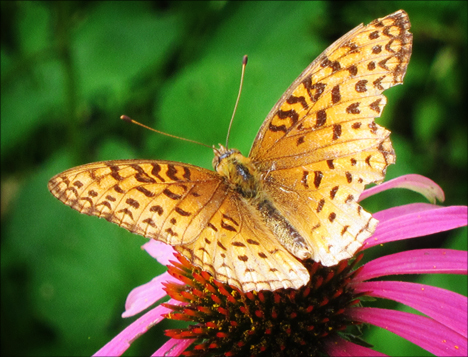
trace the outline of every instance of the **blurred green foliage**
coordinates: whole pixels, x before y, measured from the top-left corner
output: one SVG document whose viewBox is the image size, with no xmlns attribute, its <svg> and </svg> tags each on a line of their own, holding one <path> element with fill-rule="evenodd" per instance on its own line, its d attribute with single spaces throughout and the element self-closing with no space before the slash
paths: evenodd
<svg viewBox="0 0 468 357">
<path fill-rule="evenodd" d="M 379 123 L 392 130 L 398 163 L 389 168 L 387 179 L 412 172 L 424 175 L 439 183 L 446 192 L 446 205 L 467 204 L 467 1 L 241 2 L 214 1 L 204 2 L 44 2 L 1 2 L 1 199 L 1 280 L 1 355 L 91 355 L 134 319 L 121 320 L 125 298 L 131 289 L 160 274 L 163 268 L 138 248 L 145 240 L 104 221 L 80 215 L 60 203 L 49 194 L 46 183 L 53 175 L 73 166 L 99 160 L 134 158 L 177 160 L 211 168 L 212 150 L 155 134 L 119 120 L 120 114 L 126 114 L 159 130 L 210 144 L 223 143 L 237 93 L 242 56 L 249 54 L 243 93 L 229 143 L 246 154 L 262 121 L 283 92 L 301 71 L 332 42 L 360 23 L 366 23 L 402 8 L 409 13 L 414 37 L 413 54 L 404 84 L 385 92 L 389 102 Z M 447 246 L 466 250 L 466 229 L 407 242 L 409 248 Z M 363 203 L 372 211 L 424 199 L 410 192 L 399 191 L 380 195 Z M 130 349 L 129 354 L 151 354 L 165 339 L 161 333 L 170 323 L 164 322 L 153 329 Z M 466 284 L 462 278 L 447 287 L 466 294 Z M 409 353 L 404 340 L 389 347 L 401 346 L 401 354 Z M 388 337 L 371 338 L 374 344 Z"/>
</svg>

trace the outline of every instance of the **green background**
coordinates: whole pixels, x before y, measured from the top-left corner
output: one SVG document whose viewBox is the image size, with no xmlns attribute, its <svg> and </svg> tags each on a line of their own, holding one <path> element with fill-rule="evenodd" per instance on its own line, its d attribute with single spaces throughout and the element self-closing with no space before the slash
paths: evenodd
<svg viewBox="0 0 468 357">
<path fill-rule="evenodd" d="M 1 355 L 91 355 L 133 320 L 121 318 L 126 296 L 132 289 L 162 272 L 163 268 L 138 247 L 147 241 L 105 221 L 81 215 L 58 202 L 47 190 L 47 181 L 54 175 L 73 166 L 100 160 L 139 158 L 177 160 L 211 168 L 212 150 L 156 134 L 119 120 L 120 114 L 126 114 L 156 129 L 211 145 L 224 142 L 228 124 L 236 98 L 243 54 L 250 55 L 242 94 L 229 144 L 247 154 L 257 131 L 268 112 L 288 86 L 310 62 L 335 40 L 355 26 L 404 8 L 409 13 L 414 37 L 413 54 L 404 84 L 387 91 L 388 103 L 378 122 L 391 130 L 398 163 L 388 169 L 387 179 L 410 173 L 419 173 L 436 181 L 446 192 L 446 205 L 467 205 L 467 1 L 413 2 L 408 1 L 280 2 L 1 2 L 1 283 Z M 455 231 L 372 249 L 366 257 L 422 247 L 448 247 L 466 250 L 466 228 Z M 413 355 L 423 353 L 385 331 L 370 327 L 365 336 L 379 351 L 394 355 Z M 400 189 L 364 201 L 364 206 L 372 212 L 397 205 L 425 200 L 420 196 Z M 161 332 L 171 324 L 163 321 L 133 345 L 127 354 L 152 354 L 165 339 Z M 442 286 L 466 295 L 466 281 L 464 276 L 425 277 L 424 282 Z M 392 308 L 396 305 L 385 301 L 378 305 Z"/>
</svg>

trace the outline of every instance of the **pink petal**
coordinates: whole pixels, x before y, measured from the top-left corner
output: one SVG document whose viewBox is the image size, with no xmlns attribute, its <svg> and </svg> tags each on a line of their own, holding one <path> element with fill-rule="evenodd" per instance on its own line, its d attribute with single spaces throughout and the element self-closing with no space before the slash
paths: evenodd
<svg viewBox="0 0 468 357">
<path fill-rule="evenodd" d="M 356 281 L 362 281 L 383 276 L 401 274 L 431 274 L 435 273 L 450 274 L 468 274 L 468 252 L 449 249 L 414 249 L 416 250 L 406 251 L 389 255 L 375 259 L 365 264 L 357 274 L 353 280 Z"/>
<path fill-rule="evenodd" d="M 195 340 L 193 339 L 170 339 L 151 356 L 153 356 L 157 357 L 162 356 L 178 356 L 187 349 L 187 347 L 191 345 Z"/>
<path fill-rule="evenodd" d="M 466 206 L 458 206 L 442 207 L 426 204 L 411 204 L 403 206 L 391 208 L 374 214 L 375 218 L 380 221 L 374 234 L 364 242 L 362 250 L 367 249 L 376 245 L 394 241 L 423 236 L 453 229 L 467 225 L 468 211 Z"/>
<path fill-rule="evenodd" d="M 127 350 L 133 341 L 146 332 L 153 326 L 160 322 L 164 318 L 163 314 L 173 311 L 163 306 L 158 306 L 146 313 L 131 324 L 93 355 L 95 356 L 120 356 Z M 171 299 L 168 303 L 177 305 L 181 303 Z"/>
<path fill-rule="evenodd" d="M 419 193 L 426 197 L 428 201 L 435 204 L 437 199 L 438 201 L 443 202 L 445 198 L 443 190 L 433 181 L 423 176 L 415 174 L 409 174 L 388 181 L 365 190 L 360 196 L 359 201 L 363 200 L 368 197 L 388 189 L 397 188 L 405 188 Z"/>
<path fill-rule="evenodd" d="M 376 308 L 355 307 L 351 308 L 346 311 L 347 316 L 354 320 L 375 325 L 388 330 L 410 341 L 432 353 L 438 356 L 467 356 L 467 339 L 444 325 L 427 317 L 417 315 L 410 313 L 392 310 Z"/>
<path fill-rule="evenodd" d="M 356 344 L 343 339 L 336 335 L 331 337 L 330 337 L 326 343 L 326 351 L 329 356 L 388 356 L 386 355 L 371 349 Z"/>
<path fill-rule="evenodd" d="M 461 295 L 451 291 L 426 285 L 414 283 L 390 281 L 374 281 L 358 283 L 354 287 L 355 293 L 366 292 L 366 295 L 376 297 L 394 300 L 409 306 L 421 312 L 435 320 L 449 327 L 466 338 L 467 336 L 468 313 L 467 308 L 468 304 L 467 297 Z"/>
<path fill-rule="evenodd" d="M 126 301 L 125 306 L 125 311 L 121 316 L 125 318 L 135 315 L 152 305 L 157 301 L 166 295 L 166 293 L 163 289 L 162 283 L 169 281 L 180 283 L 180 281 L 170 275 L 166 272 L 153 279 L 149 282 L 145 284 L 133 289 L 129 294 Z"/>
<path fill-rule="evenodd" d="M 169 259 L 173 259 L 173 255 L 175 251 L 172 246 L 169 245 L 162 242 L 157 241 L 152 239 L 145 243 L 142 247 L 154 258 L 161 264 L 166 266 L 169 265 Z"/>
</svg>

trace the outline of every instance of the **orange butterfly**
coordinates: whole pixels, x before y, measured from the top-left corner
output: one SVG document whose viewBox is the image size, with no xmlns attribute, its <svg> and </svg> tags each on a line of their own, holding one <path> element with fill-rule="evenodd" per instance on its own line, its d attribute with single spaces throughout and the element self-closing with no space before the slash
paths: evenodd
<svg viewBox="0 0 468 357">
<path fill-rule="evenodd" d="M 242 156 L 238 150 L 223 147 L 215 148 L 213 164 L 216 172 L 179 162 L 144 160 L 107 161 L 83 165 L 60 173 L 50 180 L 48 188 L 57 198 L 79 212 L 104 218 L 133 232 L 171 245 L 195 265 L 210 273 L 219 281 L 233 285 L 244 291 L 302 287 L 311 278 L 300 260 L 313 259 L 328 267 L 351 257 L 376 228 L 377 221 L 356 203 L 366 184 L 382 181 L 388 165 L 395 162 L 395 155 L 389 137 L 390 132 L 373 121 L 380 116 L 386 101 L 382 91 L 402 82 L 411 55 L 412 36 L 409 32 L 410 24 L 407 14 L 401 10 L 364 26 L 360 25 L 332 44 L 294 81 L 268 115 L 258 133 L 248 157 Z"/>
</svg>

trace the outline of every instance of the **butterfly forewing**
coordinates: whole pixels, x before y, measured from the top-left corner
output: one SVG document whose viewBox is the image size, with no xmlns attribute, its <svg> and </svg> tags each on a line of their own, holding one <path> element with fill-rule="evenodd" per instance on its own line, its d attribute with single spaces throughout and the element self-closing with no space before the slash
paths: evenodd
<svg viewBox="0 0 468 357">
<path fill-rule="evenodd" d="M 188 243 L 195 239 L 200 226 L 206 224 L 210 215 L 218 209 L 226 192 L 226 188 L 219 176 L 214 172 L 198 167 L 173 162 L 163 161 L 124 160 L 93 163 L 68 170 L 52 178 L 49 183 L 49 190 L 60 200 L 79 212 L 104 218 L 125 228 L 134 233 L 175 245 Z"/>
<path fill-rule="evenodd" d="M 165 161 L 123 160 L 93 163 L 68 170 L 52 178 L 49 183 L 49 190 L 60 200 L 79 212 L 104 218 L 132 232 L 170 244 L 196 265 L 209 272 L 219 281 L 233 285 L 245 291 L 285 288 L 297 288 L 305 284 L 310 278 L 304 266 L 287 252 L 283 247 L 278 245 L 274 236 L 243 201 L 227 188 L 221 177 L 214 172 L 198 167 Z"/>
<path fill-rule="evenodd" d="M 300 76 L 285 93 L 270 113 L 260 129 L 250 153 L 251 159 L 263 174 L 265 190 L 279 211 L 299 232 L 307 241 L 313 251 L 313 259 L 325 265 L 333 265 L 346 258 L 350 257 L 375 230 L 377 222 L 355 202 L 366 184 L 383 181 L 387 166 L 395 162 L 395 155 L 389 137 L 390 132 L 375 123 L 373 118 L 380 117 L 387 100 L 381 93 L 386 89 L 402 82 L 411 53 L 412 36 L 408 31 L 410 24 L 406 13 L 401 10 L 384 18 L 376 20 L 366 26 L 360 25 L 341 38 L 324 51 Z"/>
</svg>

